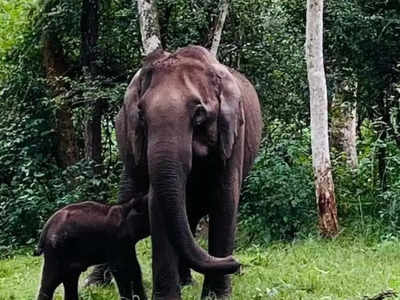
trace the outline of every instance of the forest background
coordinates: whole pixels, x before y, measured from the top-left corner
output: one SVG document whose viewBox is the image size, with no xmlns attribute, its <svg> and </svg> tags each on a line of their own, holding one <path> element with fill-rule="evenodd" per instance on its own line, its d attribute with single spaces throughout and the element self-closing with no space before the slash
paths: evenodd
<svg viewBox="0 0 400 300">
<path fill-rule="evenodd" d="M 115 140 L 114 118 L 120 106 L 127 84 L 144 59 L 135 0 L 99 0 L 94 53 L 88 52 L 84 37 L 88 30 L 82 20 L 91 16 L 80 1 L 45 0 L 0 0 L 0 253 L 6 253 L 15 248 L 34 244 L 45 221 L 57 209 L 73 202 L 92 200 L 112 203 L 116 201 L 121 167 Z M 379 1 L 340 0 L 326 1 L 324 17 L 324 52 L 328 91 L 331 157 L 339 219 L 342 231 L 368 233 L 378 238 L 398 237 L 400 230 L 400 7 L 396 0 Z M 294 240 L 318 234 L 310 139 L 309 95 L 304 55 L 306 4 L 299 0 L 231 0 L 217 56 L 221 62 L 244 73 L 254 83 L 262 103 L 264 126 L 262 147 L 252 172 L 246 182 L 241 199 L 238 244 L 264 244 L 277 240 Z M 210 47 L 214 25 L 218 16 L 218 2 L 209 0 L 157 0 L 162 44 L 165 49 L 173 50 L 191 43 Z M 353 146 L 356 150 L 356 158 L 349 150 L 349 141 L 342 130 L 352 122 L 354 126 Z"/>
</svg>

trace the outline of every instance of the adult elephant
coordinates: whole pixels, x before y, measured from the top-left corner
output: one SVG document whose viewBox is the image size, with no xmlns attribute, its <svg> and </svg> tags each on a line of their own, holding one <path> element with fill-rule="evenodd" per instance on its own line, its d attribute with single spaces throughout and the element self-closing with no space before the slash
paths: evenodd
<svg viewBox="0 0 400 300">
<path fill-rule="evenodd" d="M 262 124 L 259 103 L 255 89 L 245 77 L 219 63 L 206 49 L 196 46 L 188 46 L 172 54 L 158 50 L 146 59 L 142 68 L 134 77 L 127 89 L 123 105 L 116 119 L 117 138 L 124 167 L 121 182 L 120 201 L 126 201 L 136 194 L 149 193 L 149 209 L 152 237 L 153 279 L 153 299 L 180 299 L 179 276 L 179 263 L 205 274 L 202 297 L 212 294 L 220 298 L 230 294 L 231 285 L 228 273 L 236 271 L 240 265 L 232 258 L 236 220 L 240 190 L 243 179 L 248 173 L 260 144 Z M 202 216 L 209 214 L 209 254 L 197 245 L 192 234 Z"/>
</svg>

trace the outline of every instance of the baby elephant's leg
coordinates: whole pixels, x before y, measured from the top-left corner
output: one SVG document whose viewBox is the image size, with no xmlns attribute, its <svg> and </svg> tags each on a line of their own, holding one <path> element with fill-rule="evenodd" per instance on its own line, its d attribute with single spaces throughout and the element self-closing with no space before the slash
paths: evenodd
<svg viewBox="0 0 400 300">
<path fill-rule="evenodd" d="M 133 285 L 133 294 L 137 297 L 133 299 L 135 300 L 145 300 L 147 299 L 144 288 L 142 278 L 141 268 L 137 259 L 136 251 L 134 251 L 133 256 L 128 259 L 132 262 L 130 262 L 130 272 Z"/>
<path fill-rule="evenodd" d="M 78 282 L 80 274 L 80 272 L 78 271 L 71 271 L 66 274 L 65 275 L 63 280 L 64 290 L 64 300 L 78 300 Z"/>
<path fill-rule="evenodd" d="M 126 261 L 122 263 L 120 262 L 110 264 L 111 271 L 115 279 L 119 292 L 121 300 L 132 300 L 132 291 L 131 280 L 129 274 L 129 266 L 126 262 Z"/>
<path fill-rule="evenodd" d="M 53 299 L 54 292 L 58 285 L 62 283 L 61 276 L 61 271 L 57 262 L 52 260 L 52 259 L 45 256 L 45 260 L 42 272 L 41 284 L 38 295 L 37 300 L 49 300 Z"/>
</svg>

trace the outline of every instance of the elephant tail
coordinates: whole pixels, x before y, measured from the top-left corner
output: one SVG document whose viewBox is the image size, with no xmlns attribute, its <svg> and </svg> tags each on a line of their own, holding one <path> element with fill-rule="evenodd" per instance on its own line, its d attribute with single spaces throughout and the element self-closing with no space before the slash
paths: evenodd
<svg viewBox="0 0 400 300">
<path fill-rule="evenodd" d="M 50 219 L 49 220 L 45 225 L 40 235 L 39 241 L 36 247 L 33 251 L 32 255 L 35 256 L 39 256 L 42 254 L 43 254 L 48 231 L 49 227 Z"/>
<path fill-rule="evenodd" d="M 43 255 L 44 247 L 46 232 L 44 231 L 47 231 L 45 227 L 40 236 L 38 244 L 33 251 L 32 255 L 35 256 L 40 256 L 42 253 Z"/>
<path fill-rule="evenodd" d="M 43 249 L 42 248 L 36 247 L 33 251 L 32 255 L 35 256 L 39 256 L 43 253 Z"/>
</svg>

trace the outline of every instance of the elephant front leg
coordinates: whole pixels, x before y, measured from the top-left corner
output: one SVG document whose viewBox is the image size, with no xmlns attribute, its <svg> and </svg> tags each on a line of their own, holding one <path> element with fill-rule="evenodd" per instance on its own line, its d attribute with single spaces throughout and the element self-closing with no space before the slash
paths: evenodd
<svg viewBox="0 0 400 300">
<path fill-rule="evenodd" d="M 178 262 L 179 262 L 177 254 L 171 243 L 169 241 L 167 237 L 166 227 L 168 224 L 160 213 L 160 209 L 156 203 L 151 208 L 152 255 L 153 259 L 152 261 L 153 281 L 153 300 L 179 300 L 181 299 Z"/>
<path fill-rule="evenodd" d="M 239 194 L 238 184 L 230 184 L 228 185 L 223 185 L 216 198 L 211 209 L 209 216 L 209 253 L 214 256 L 219 257 L 225 257 L 233 254 L 234 242 Z M 231 276 L 210 273 L 205 275 L 202 293 L 202 298 L 215 297 L 218 299 L 225 299 L 230 297 L 232 289 L 231 288 Z"/>
</svg>

